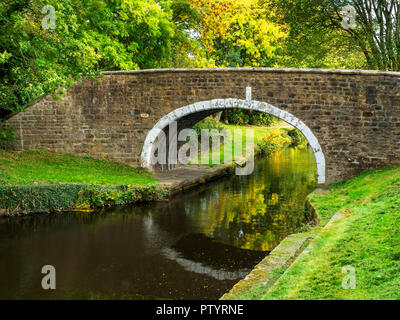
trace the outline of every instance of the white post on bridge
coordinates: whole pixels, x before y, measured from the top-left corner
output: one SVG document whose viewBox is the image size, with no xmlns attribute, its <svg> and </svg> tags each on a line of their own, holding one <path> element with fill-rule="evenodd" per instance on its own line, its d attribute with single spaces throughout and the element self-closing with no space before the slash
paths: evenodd
<svg viewBox="0 0 400 320">
<path fill-rule="evenodd" d="M 247 88 L 246 86 L 246 100 L 247 102 L 251 102 L 252 98 L 252 87 L 248 86 Z"/>
</svg>

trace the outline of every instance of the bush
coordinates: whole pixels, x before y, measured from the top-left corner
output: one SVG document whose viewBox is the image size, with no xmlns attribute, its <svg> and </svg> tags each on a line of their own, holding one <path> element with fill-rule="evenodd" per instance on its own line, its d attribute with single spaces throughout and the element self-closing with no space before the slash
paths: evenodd
<svg viewBox="0 0 400 320">
<path fill-rule="evenodd" d="M 267 114 L 263 112 L 253 111 L 251 115 L 250 114 L 249 124 L 260 126 L 269 126 L 273 125 L 277 118 L 269 114 Z"/>
<path fill-rule="evenodd" d="M 159 188 L 153 185 L 145 186 L 104 186 L 73 184 L 52 184 L 50 185 L 38 185 L 16 186 L 0 185 L 0 209 L 5 209 L 7 214 L 20 214 L 49 212 L 62 211 L 74 209 L 84 209 L 104 207 L 108 207 L 116 205 L 123 205 L 132 203 L 153 201 L 166 199 L 168 192 L 166 188 Z"/>
<path fill-rule="evenodd" d="M 4 123 L 0 123 L 0 149 L 5 149 L 7 148 L 15 141 L 16 137 L 16 132 L 14 128 L 10 126 L 5 125 Z"/>
<path fill-rule="evenodd" d="M 219 131 L 220 131 L 224 129 L 224 126 L 219 122 L 211 117 L 207 117 L 193 126 L 193 129 L 197 131 L 196 132 L 199 138 L 201 137 L 201 130 L 206 130 L 204 129 L 211 130 L 215 129 Z"/>
<path fill-rule="evenodd" d="M 246 110 L 238 109 L 232 109 L 227 111 L 227 115 L 228 123 L 235 125 L 242 125 L 249 124 L 249 115 L 244 111 Z"/>
<path fill-rule="evenodd" d="M 287 133 L 290 138 L 291 138 L 291 142 L 290 147 L 296 147 L 303 148 L 307 146 L 308 145 L 308 141 L 305 138 L 302 133 L 301 133 L 296 129 L 289 129 Z"/>
<path fill-rule="evenodd" d="M 89 208 L 108 207 L 116 205 L 124 205 L 132 203 L 155 201 L 164 199 L 166 197 L 167 193 L 166 189 L 160 189 L 153 185 L 149 186 L 87 186 L 79 191 L 77 202 L 73 205 L 77 208 Z"/>
<path fill-rule="evenodd" d="M 287 134 L 285 130 L 277 129 L 271 129 L 268 133 L 257 146 L 259 152 L 265 154 L 269 154 L 273 152 L 281 150 L 286 147 L 290 145 L 291 141 L 291 139 Z"/>
<path fill-rule="evenodd" d="M 2 185 L 0 188 L 0 208 L 7 209 L 9 214 L 22 213 L 56 211 L 64 209 L 72 208 L 77 199 L 77 195 L 82 186 L 78 185 L 50 185 L 46 186 L 42 185 L 18 186 L 12 186 Z"/>
<path fill-rule="evenodd" d="M 244 125 L 248 124 L 260 126 L 270 126 L 276 121 L 276 117 L 263 112 L 246 110 L 242 109 L 232 109 L 227 111 L 227 117 L 228 123 L 235 125 Z"/>
</svg>

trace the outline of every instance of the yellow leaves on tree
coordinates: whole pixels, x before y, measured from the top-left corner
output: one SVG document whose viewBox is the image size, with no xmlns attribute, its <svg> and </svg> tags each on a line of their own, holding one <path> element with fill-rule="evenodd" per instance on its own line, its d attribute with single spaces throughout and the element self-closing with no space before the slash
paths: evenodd
<svg viewBox="0 0 400 320">
<path fill-rule="evenodd" d="M 206 50 L 208 57 L 218 62 L 222 66 L 230 65 L 226 58 L 230 54 L 235 53 L 238 57 L 236 65 L 245 66 L 258 66 L 264 61 L 270 58 L 274 57 L 276 50 L 281 42 L 287 37 L 288 33 L 287 27 L 274 21 L 275 13 L 271 11 L 271 7 L 265 4 L 261 5 L 258 0 L 189 0 L 201 17 L 201 45 Z"/>
</svg>

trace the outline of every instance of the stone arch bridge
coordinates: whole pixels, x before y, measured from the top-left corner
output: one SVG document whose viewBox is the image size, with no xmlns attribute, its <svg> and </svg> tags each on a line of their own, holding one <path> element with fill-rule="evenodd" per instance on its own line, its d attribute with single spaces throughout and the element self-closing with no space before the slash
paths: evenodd
<svg viewBox="0 0 400 320">
<path fill-rule="evenodd" d="M 400 163 L 400 73 L 392 72 L 348 70 L 241 68 L 222 69 L 171 69 L 105 72 L 99 81 L 84 80 L 68 90 L 62 101 L 53 100 L 50 96 L 43 97 L 31 104 L 25 112 L 11 116 L 7 121 L 17 129 L 18 134 L 15 149 L 41 149 L 114 160 L 134 165 L 149 165 L 153 147 L 159 129 L 166 131 L 170 122 L 177 120 L 178 129 L 189 128 L 204 117 L 228 108 L 244 108 L 262 111 L 276 116 L 297 127 L 305 136 L 313 149 L 318 169 L 318 180 L 320 184 L 336 182 L 348 178 L 366 170 Z"/>
</svg>

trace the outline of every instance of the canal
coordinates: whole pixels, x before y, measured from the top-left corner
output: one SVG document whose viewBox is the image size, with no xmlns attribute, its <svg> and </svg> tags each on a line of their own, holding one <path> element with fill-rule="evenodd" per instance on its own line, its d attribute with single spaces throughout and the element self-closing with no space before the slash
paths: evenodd
<svg viewBox="0 0 400 320">
<path fill-rule="evenodd" d="M 231 176 L 177 197 L 169 202 L 109 209 L 91 213 L 66 213 L 4 218 L 0 218 L 0 299 L 208 299 L 218 299 L 243 277 L 288 235 L 297 231 L 306 221 L 304 210 L 304 199 L 316 186 L 316 167 L 312 150 L 287 149 L 257 161 L 254 173 L 250 176 Z M 56 270 L 56 290 L 42 290 L 41 281 L 44 276 L 41 272 L 43 265 L 53 265 Z"/>
</svg>

